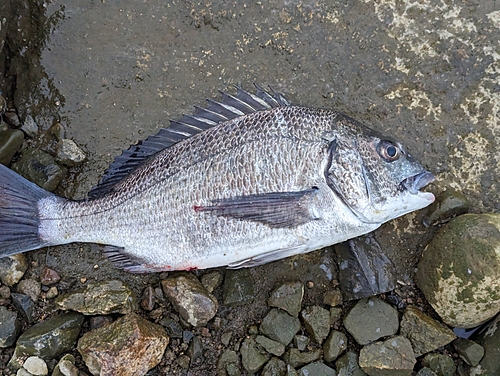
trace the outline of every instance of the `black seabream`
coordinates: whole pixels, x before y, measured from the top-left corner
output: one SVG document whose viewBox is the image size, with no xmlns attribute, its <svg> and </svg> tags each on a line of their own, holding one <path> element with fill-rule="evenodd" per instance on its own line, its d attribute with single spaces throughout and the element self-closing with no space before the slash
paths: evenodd
<svg viewBox="0 0 500 376">
<path fill-rule="evenodd" d="M 255 94 L 240 89 L 233 95 L 223 92 L 221 101 L 208 100 L 208 108 L 196 108 L 194 115 L 185 115 L 166 129 L 127 150 L 113 162 L 99 184 L 89 194 L 89 199 L 75 201 L 57 196 L 42 189 L 0 164 L 0 257 L 49 246 L 77 242 L 90 242 L 106 245 L 104 252 L 117 266 L 130 272 L 148 272 L 198 269 L 225 266 L 233 268 L 253 266 L 328 246 L 372 231 L 388 220 L 425 207 L 434 201 L 433 193 L 419 191 L 435 177 L 416 162 L 402 145 L 335 111 L 293 106 L 279 93 L 258 87 Z"/>
</svg>

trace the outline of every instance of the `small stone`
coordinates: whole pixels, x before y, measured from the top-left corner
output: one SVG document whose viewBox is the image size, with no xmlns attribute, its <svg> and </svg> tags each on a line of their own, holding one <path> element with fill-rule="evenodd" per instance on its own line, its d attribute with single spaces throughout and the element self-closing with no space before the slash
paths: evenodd
<svg viewBox="0 0 500 376">
<path fill-rule="evenodd" d="M 180 355 L 176 360 L 180 367 L 184 369 L 185 369 L 189 368 L 190 360 L 189 356 L 185 355 Z"/>
<path fill-rule="evenodd" d="M 0 289 L 0 298 L 7 299 L 9 299 L 11 296 L 11 292 L 9 287 L 7 286 L 1 286 Z"/>
<path fill-rule="evenodd" d="M 34 321 L 35 307 L 33 300 L 27 295 L 15 293 L 11 294 L 13 304 L 27 322 L 31 325 Z"/>
<path fill-rule="evenodd" d="M 269 306 L 274 307 L 280 308 L 287 312 L 294 317 L 298 317 L 301 307 L 302 301 L 304 294 L 304 286 L 301 282 L 298 281 L 294 282 L 287 282 L 280 286 L 272 292 L 268 301 Z"/>
<path fill-rule="evenodd" d="M 241 375 L 241 372 L 239 370 L 239 364 L 240 362 L 238 354 L 235 351 L 231 350 L 225 350 L 220 356 L 217 364 L 218 374 L 225 374 L 222 372 L 226 372 L 226 371 L 230 365 L 231 366 L 232 372 L 237 371 L 237 375 Z M 229 374 L 229 369 L 228 372 Z"/>
<path fill-rule="evenodd" d="M 13 311 L 9 311 L 6 307 L 0 306 L 0 348 L 4 348 L 12 346 L 14 344 L 21 329 L 21 325 L 17 317 L 17 313 Z"/>
<path fill-rule="evenodd" d="M 79 376 L 78 373 L 79 373 L 78 369 L 74 366 L 75 360 L 74 356 L 70 354 L 65 354 L 65 355 L 61 357 L 61 358 L 54 368 L 53 372 L 51 376 Z M 75 371 L 76 368 L 76 373 Z"/>
<path fill-rule="evenodd" d="M 223 279 L 223 274 L 217 271 L 213 271 L 203 275 L 201 278 L 201 282 L 206 289 L 211 293 L 218 287 L 222 284 Z"/>
<path fill-rule="evenodd" d="M 366 298 L 357 302 L 355 306 L 349 311 L 344 320 L 344 326 L 360 345 L 365 345 L 382 337 L 396 334 L 399 325 L 398 314 L 396 309 L 378 298 Z"/>
<path fill-rule="evenodd" d="M 282 344 L 278 342 L 261 335 L 257 335 L 255 339 L 256 343 L 263 347 L 267 352 L 271 354 L 279 357 L 280 356 L 285 352 L 285 346 Z"/>
<path fill-rule="evenodd" d="M 363 371 L 367 373 L 371 376 L 383 376 L 388 375 L 411 376 L 416 360 L 410 343 L 405 337 L 397 336 L 382 342 L 373 343 L 362 348 L 359 357 L 359 364 Z"/>
<path fill-rule="evenodd" d="M 248 333 L 251 335 L 255 335 L 258 334 L 258 327 L 255 325 L 251 325 L 248 329 Z"/>
<path fill-rule="evenodd" d="M 24 134 L 21 130 L 17 130 L 8 129 L 0 132 L 0 164 L 9 165 L 12 160 L 14 156 L 20 149 L 24 141 Z"/>
<path fill-rule="evenodd" d="M 333 362 L 342 352 L 346 350 L 347 346 L 347 338 L 345 334 L 338 331 L 332 330 L 328 337 L 323 346 L 324 358 L 326 362 Z"/>
<path fill-rule="evenodd" d="M 327 366 L 322 362 L 321 361 L 317 361 L 309 364 L 299 369 L 298 374 L 300 376 L 309 376 L 313 375 L 330 376 L 336 376 L 337 374 L 335 370 Z"/>
<path fill-rule="evenodd" d="M 427 209 L 427 213 L 423 220 L 424 224 L 428 226 L 442 223 L 451 218 L 468 212 L 470 205 L 470 203 L 464 194 L 451 188 L 449 188 L 437 197 L 435 201 Z"/>
<path fill-rule="evenodd" d="M 67 168 L 63 166 L 59 166 L 51 155 L 40 150 L 31 148 L 23 150 L 19 159 L 12 165 L 12 169 L 19 174 L 46 190 L 53 191 L 60 183 L 67 172 Z"/>
<path fill-rule="evenodd" d="M 38 127 L 33 118 L 31 115 L 27 115 L 23 124 L 20 129 L 28 136 L 33 138 L 34 137 L 38 134 Z"/>
<path fill-rule="evenodd" d="M 286 346 L 291 342 L 294 336 L 300 329 L 300 322 L 298 318 L 291 316 L 285 312 L 277 309 L 271 309 L 269 313 L 264 318 L 261 324 L 260 329 L 261 332 L 268 337 L 281 343 Z"/>
<path fill-rule="evenodd" d="M 326 337 L 327 337 L 330 330 L 330 312 L 327 310 L 319 306 L 314 306 L 308 307 L 301 311 L 301 316 L 305 327 L 310 336 L 320 345 L 321 345 Z"/>
<path fill-rule="evenodd" d="M 321 355 L 321 350 L 317 349 L 310 352 L 302 352 L 295 348 L 290 348 L 286 353 L 284 357 L 285 362 L 292 366 L 292 367 L 296 368 L 315 361 L 319 359 Z"/>
<path fill-rule="evenodd" d="M 422 364 L 438 374 L 440 376 L 454 376 L 456 371 L 456 367 L 454 362 L 452 358 L 446 355 L 440 354 L 431 353 L 426 355 L 425 356 L 422 361 Z"/>
<path fill-rule="evenodd" d="M 334 325 L 335 323 L 339 322 L 342 316 L 342 310 L 341 308 L 333 307 L 330 310 L 330 325 Z"/>
<path fill-rule="evenodd" d="M 419 370 L 419 372 L 415 375 L 418 376 L 437 376 L 437 374 L 429 368 L 427 367 L 423 367 L 423 368 Z"/>
<path fill-rule="evenodd" d="M 267 362 L 262 371 L 261 376 L 285 376 L 287 371 L 286 363 L 282 361 L 282 360 L 275 357 L 273 357 Z"/>
<path fill-rule="evenodd" d="M 50 286 L 59 282 L 61 278 L 59 274 L 54 270 L 45 266 L 44 266 L 41 271 L 40 276 L 40 282 L 44 285 Z"/>
<path fill-rule="evenodd" d="M 238 270 L 227 270 L 224 281 L 223 294 L 224 305 L 228 307 L 235 307 L 250 303 L 254 300 L 254 283 L 249 269 L 240 269 Z"/>
<path fill-rule="evenodd" d="M 143 290 L 143 293 L 140 304 L 143 309 L 147 311 L 151 311 L 154 309 L 155 301 L 155 296 L 153 287 L 150 285 Z"/>
<path fill-rule="evenodd" d="M 18 370 L 16 374 L 16 376 L 33 376 L 32 374 L 23 368 L 22 368 L 18 369 Z"/>
<path fill-rule="evenodd" d="M 56 161 L 64 165 L 71 167 L 83 163 L 86 158 L 85 153 L 77 146 L 75 142 L 69 139 L 60 139 L 56 147 Z"/>
<path fill-rule="evenodd" d="M 27 358 L 23 365 L 24 370 L 25 369 L 31 374 L 35 376 L 40 376 L 47 375 L 48 373 L 48 369 L 47 365 L 44 360 L 40 358 L 37 356 L 32 356 Z"/>
<path fill-rule="evenodd" d="M 303 351 L 305 350 L 310 341 L 309 337 L 302 335 L 295 335 L 294 338 L 294 345 L 299 349 L 297 350 Z"/>
<path fill-rule="evenodd" d="M 113 323 L 86 333 L 79 339 L 77 348 L 89 370 L 93 374 L 130 376 L 134 375 L 139 376 L 145 375 L 149 370 L 159 364 L 169 342 L 169 338 L 161 326 L 151 323 L 135 313 L 131 313 L 120 318 Z"/>
<path fill-rule="evenodd" d="M 56 123 L 52 125 L 49 129 L 50 133 L 58 140 L 64 139 L 66 136 L 66 131 L 64 127 L 61 123 L 57 122 Z"/>
<path fill-rule="evenodd" d="M 400 334 L 410 340 L 416 357 L 432 351 L 448 344 L 453 341 L 456 337 L 453 331 L 446 326 L 428 316 L 414 306 L 408 306 L 406 309 L 401 322 Z"/>
<path fill-rule="evenodd" d="M 340 290 L 328 290 L 324 295 L 323 299 L 323 303 L 332 307 L 334 307 L 342 305 L 343 301 L 342 294 Z"/>
<path fill-rule="evenodd" d="M 185 272 L 180 272 L 168 277 L 161 282 L 163 290 L 165 294 L 183 319 L 193 326 L 205 326 L 215 315 L 218 308 L 218 303 L 215 297 L 207 291 L 205 287 L 200 282 L 193 274 Z"/>
<path fill-rule="evenodd" d="M 9 257 L 0 258 L 0 279 L 2 283 L 8 286 L 12 286 L 19 282 L 24 275 L 28 267 L 28 265 L 24 254 L 17 254 Z"/>
<path fill-rule="evenodd" d="M 260 352 L 255 342 L 251 337 L 247 337 L 243 342 L 240 349 L 242 360 L 242 364 L 246 371 L 252 374 L 256 372 L 268 361 L 269 357 L 267 354 Z"/>
<path fill-rule="evenodd" d="M 344 355 L 337 360 L 335 364 L 339 375 L 352 376 L 366 376 L 366 374 L 359 366 L 358 359 L 358 355 L 350 350 Z"/>
<path fill-rule="evenodd" d="M 22 127 L 21 126 L 21 122 L 16 112 L 11 111 L 7 111 L 2 115 L 4 116 L 6 121 L 12 126 L 16 128 Z"/>
<path fill-rule="evenodd" d="M 175 319 L 169 318 L 164 318 L 158 323 L 160 324 L 165 328 L 168 335 L 172 338 L 182 338 L 183 334 L 183 331 L 181 326 L 178 321 L 173 320 Z"/>
<path fill-rule="evenodd" d="M 226 346 L 228 346 L 230 342 L 233 332 L 231 331 L 227 332 L 226 332 L 221 335 L 221 342 Z"/>
<path fill-rule="evenodd" d="M 459 355 L 468 365 L 473 366 L 477 366 L 483 357 L 484 355 L 484 348 L 480 345 L 468 339 L 463 338 L 457 338 L 452 344 L 455 349 Z"/>
<path fill-rule="evenodd" d="M 470 339 L 482 346 L 485 352 L 483 357 L 478 365 L 472 368 L 471 374 L 475 373 L 477 375 L 500 375 L 500 362 L 498 361 L 500 358 L 500 315 L 497 315 L 495 318 L 483 326 L 472 335 Z"/>
<path fill-rule="evenodd" d="M 39 356 L 42 358 L 54 358 L 65 352 L 69 351 L 75 343 L 79 334 L 85 317 L 79 313 L 72 312 L 49 318 L 34 325 L 29 328 L 19 337 L 17 341 L 14 355 L 8 365 L 13 368 L 21 368 L 20 359 L 26 358 L 26 356 Z"/>
<path fill-rule="evenodd" d="M 58 290 L 56 286 L 51 286 L 47 292 L 46 295 L 46 299 L 52 299 L 58 296 L 59 294 Z"/>
<path fill-rule="evenodd" d="M 20 281 L 17 287 L 17 289 L 19 293 L 27 295 L 35 302 L 37 301 L 40 295 L 41 291 L 41 284 L 38 282 L 32 279 L 25 279 Z"/>
<path fill-rule="evenodd" d="M 134 292 L 126 285 L 121 281 L 115 279 L 110 281 L 90 282 L 82 288 L 76 291 L 62 294 L 56 298 L 55 302 L 57 307 L 64 310 L 71 310 L 80 312 L 86 315 L 95 315 L 117 313 L 125 314 L 133 312 L 137 309 L 137 301 Z"/>
<path fill-rule="evenodd" d="M 197 360 L 198 359 L 202 357 L 203 353 L 203 348 L 201 338 L 197 336 L 195 336 L 192 340 L 189 346 L 187 354 L 189 356 L 191 364 Z"/>
<path fill-rule="evenodd" d="M 104 326 L 113 322 L 113 319 L 109 316 L 92 316 L 90 319 L 90 330 L 93 330 Z"/>
</svg>

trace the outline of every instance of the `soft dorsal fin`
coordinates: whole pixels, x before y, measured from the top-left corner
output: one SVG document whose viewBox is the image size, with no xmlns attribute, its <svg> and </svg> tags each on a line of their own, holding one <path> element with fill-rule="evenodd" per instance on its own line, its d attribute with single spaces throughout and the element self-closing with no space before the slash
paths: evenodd
<svg viewBox="0 0 500 376">
<path fill-rule="evenodd" d="M 270 92 L 255 84 L 257 90 L 255 94 L 250 93 L 236 86 L 237 92 L 234 96 L 222 91 L 222 101 L 207 99 L 208 104 L 206 108 L 196 107 L 192 115 L 184 115 L 178 120 L 170 120 L 170 128 L 163 128 L 156 134 L 132 146 L 115 159 L 96 186 L 88 194 L 89 198 L 95 198 L 110 192 L 114 186 L 148 159 L 160 151 L 194 135 L 215 126 L 220 123 L 254 112 L 270 109 L 275 107 L 292 105 L 289 101 L 285 99 L 283 95 L 270 88 Z"/>
</svg>

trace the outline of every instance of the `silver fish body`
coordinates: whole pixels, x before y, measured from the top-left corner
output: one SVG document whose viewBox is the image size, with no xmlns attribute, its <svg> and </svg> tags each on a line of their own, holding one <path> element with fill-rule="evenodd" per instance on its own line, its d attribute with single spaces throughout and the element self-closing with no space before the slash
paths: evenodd
<svg viewBox="0 0 500 376">
<path fill-rule="evenodd" d="M 429 205 L 434 199 L 433 194 L 418 190 L 433 180 L 433 176 L 411 157 L 402 145 L 382 136 L 348 117 L 333 111 L 291 106 L 283 97 L 260 90 L 254 95 L 239 89 L 236 96 L 225 95 L 222 102 L 211 102 L 207 110 L 198 109 L 193 117 L 186 116 L 156 137 L 130 149 L 114 165 L 88 200 L 74 201 L 55 196 L 33 186 L 2 166 L 0 174 L 10 176 L 9 183 L 0 177 L 0 207 L 7 207 L 0 216 L 0 230 L 10 228 L 4 224 L 12 219 L 12 214 L 32 219 L 31 230 L 25 229 L 26 244 L 21 244 L 20 236 L 0 235 L 0 256 L 47 246 L 75 242 L 89 242 L 107 245 L 104 253 L 119 267 L 131 272 L 202 269 L 220 266 L 247 267 L 314 250 L 370 232 L 388 220 Z M 22 184 L 35 207 L 27 215 L 9 195 Z"/>
</svg>

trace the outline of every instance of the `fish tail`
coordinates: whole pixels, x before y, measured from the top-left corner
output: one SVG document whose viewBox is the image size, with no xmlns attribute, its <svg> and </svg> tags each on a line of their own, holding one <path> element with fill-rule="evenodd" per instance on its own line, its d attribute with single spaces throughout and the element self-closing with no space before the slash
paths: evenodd
<svg viewBox="0 0 500 376">
<path fill-rule="evenodd" d="M 50 243 L 40 238 L 38 229 L 40 221 L 39 217 L 38 202 L 44 198 L 55 195 L 39 187 L 8 168 L 0 164 L 0 258 L 31 250 L 37 249 L 48 245 Z"/>
</svg>

